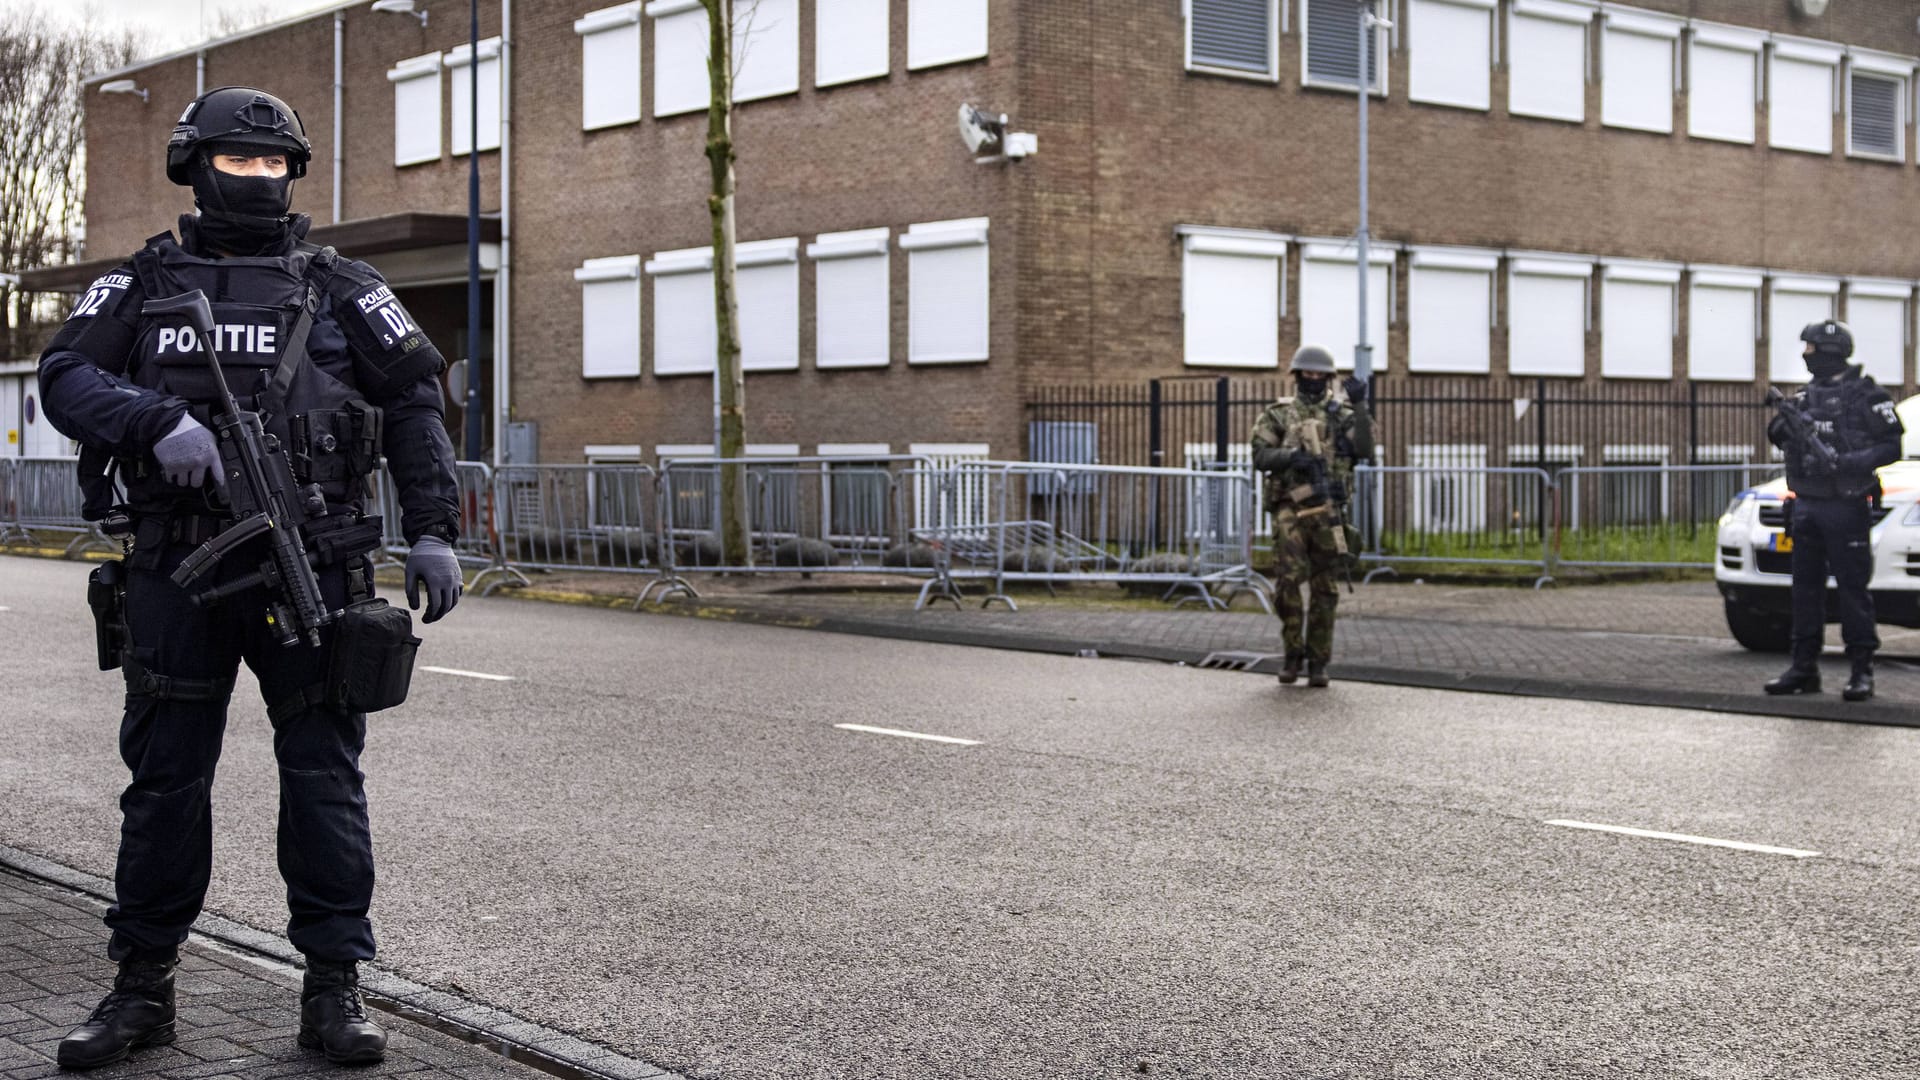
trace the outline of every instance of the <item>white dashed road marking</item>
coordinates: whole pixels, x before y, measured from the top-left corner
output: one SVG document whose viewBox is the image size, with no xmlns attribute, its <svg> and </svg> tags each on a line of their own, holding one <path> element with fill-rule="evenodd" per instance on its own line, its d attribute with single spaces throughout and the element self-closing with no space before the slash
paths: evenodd
<svg viewBox="0 0 1920 1080">
<path fill-rule="evenodd" d="M 1798 858 L 1815 857 L 1821 855 L 1819 851 L 1771 846 L 1731 840 L 1646 830 L 1628 827 L 1567 820 L 1547 820 L 1546 825 L 1613 833 L 1639 837 L 1687 843 Z"/>
<path fill-rule="evenodd" d="M 835 727 L 844 730 L 891 736 L 915 739 L 966 746 L 979 745 L 980 741 L 960 738 L 854 724 L 836 724 Z"/>
<path fill-rule="evenodd" d="M 420 670 L 442 674 L 493 681 L 513 681 L 516 677 L 508 675 L 491 674 L 464 670 L 432 666 L 422 666 Z"/>
</svg>

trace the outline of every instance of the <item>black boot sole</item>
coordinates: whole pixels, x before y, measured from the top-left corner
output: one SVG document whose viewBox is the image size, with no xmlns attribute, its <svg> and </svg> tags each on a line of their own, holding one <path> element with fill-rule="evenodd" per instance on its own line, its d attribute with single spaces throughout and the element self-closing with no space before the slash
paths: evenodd
<svg viewBox="0 0 1920 1080">
<path fill-rule="evenodd" d="M 56 1060 L 59 1067 L 66 1070 L 81 1071 L 97 1068 L 124 1060 L 135 1050 L 147 1047 L 169 1045 L 176 1040 L 175 1024 L 170 1022 L 164 1026 L 133 1040 L 115 1053 L 98 1059 L 82 1060 L 72 1058 L 62 1050 L 57 1052 Z"/>
<path fill-rule="evenodd" d="M 1793 687 L 1776 687 L 1769 685 L 1763 687 L 1764 692 L 1771 696 L 1790 696 L 1812 694 L 1818 694 L 1822 692 L 1821 685 L 1816 684 Z"/>
<path fill-rule="evenodd" d="M 326 1049 L 318 1034 L 314 1029 L 302 1026 L 299 1030 L 296 1041 L 301 1048 L 311 1050 L 322 1050 L 329 1063 L 336 1065 L 366 1065 L 377 1064 L 384 1060 L 385 1048 L 359 1050 L 355 1052 L 339 1054 Z"/>
<path fill-rule="evenodd" d="M 1862 702 L 1870 700 L 1873 696 L 1873 692 L 1869 691 L 1862 693 L 1848 690 L 1842 693 L 1843 700 L 1850 702 Z"/>
</svg>

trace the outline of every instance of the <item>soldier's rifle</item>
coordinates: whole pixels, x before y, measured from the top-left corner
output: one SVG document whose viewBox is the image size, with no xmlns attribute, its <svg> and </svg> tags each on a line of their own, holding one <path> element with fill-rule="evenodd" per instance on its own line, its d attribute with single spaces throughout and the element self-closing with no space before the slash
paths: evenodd
<svg viewBox="0 0 1920 1080">
<path fill-rule="evenodd" d="M 1838 453 L 1820 434 L 1812 418 L 1789 396 L 1776 387 L 1769 386 L 1766 396 L 1767 403 L 1773 407 L 1781 420 L 1792 444 L 1820 470 L 1822 475 L 1830 475 L 1838 470 L 1839 460 Z"/>
<path fill-rule="evenodd" d="M 265 430 L 260 412 L 241 409 L 228 384 L 213 345 L 215 326 L 206 293 L 197 289 L 172 297 L 145 302 L 141 313 L 154 318 L 182 317 L 193 332 L 212 370 L 219 394 L 220 412 L 213 417 L 233 522 L 186 558 L 172 576 L 174 583 L 187 589 L 217 566 L 226 556 L 257 537 L 266 537 L 267 554 L 256 573 L 191 594 L 195 604 L 208 604 L 263 584 L 269 593 L 268 618 L 280 644 L 288 647 L 303 640 L 317 648 L 321 643 L 321 629 L 339 613 L 328 609 L 307 551 L 303 530 L 309 521 L 326 515 L 325 501 L 316 484 L 300 490 L 292 474 L 284 446 Z"/>
</svg>

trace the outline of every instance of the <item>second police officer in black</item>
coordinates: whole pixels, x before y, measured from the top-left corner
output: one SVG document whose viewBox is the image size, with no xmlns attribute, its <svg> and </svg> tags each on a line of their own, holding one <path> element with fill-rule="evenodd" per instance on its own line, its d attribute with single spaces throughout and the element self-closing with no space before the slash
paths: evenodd
<svg viewBox="0 0 1920 1080">
<path fill-rule="evenodd" d="M 312 150 L 296 113 L 280 99 L 250 87 L 222 87 L 190 103 L 166 146 L 168 179 L 192 188 L 199 213 L 180 217 L 180 241 L 163 232 L 123 266 L 95 281 L 41 357 L 38 377 L 47 414 L 59 430 L 82 443 L 82 478 L 92 518 L 114 500 L 111 470 L 117 471 L 131 528 L 122 619 L 127 695 L 119 742 L 132 778 L 121 800 L 123 823 L 107 954 L 120 965 L 114 989 L 57 1050 L 62 1067 L 91 1068 L 174 1038 L 173 967 L 209 886 L 212 846 L 210 795 L 236 671 L 243 659 L 258 678 L 269 712 L 281 782 L 277 848 L 290 911 L 288 938 L 306 957 L 298 1041 L 339 1064 L 380 1061 L 387 1037 L 363 1012 L 356 964 L 375 955 L 369 909 L 375 873 L 360 759 L 367 717 L 323 693 L 326 649 L 282 645 L 270 631 L 260 586 L 203 609 L 169 576 L 197 546 L 227 525 L 224 472 L 212 429 L 217 397 L 212 373 L 188 329 L 141 314 L 143 302 L 202 290 L 211 302 L 223 371 L 243 409 L 260 409 L 276 444 L 286 447 L 298 483 L 318 485 L 328 512 L 320 521 L 370 530 L 361 519 L 367 480 L 384 446 L 407 538 L 406 591 L 415 608 L 425 591 L 428 623 L 448 613 L 459 599 L 458 500 L 438 378 L 444 360 L 373 269 L 304 241 L 310 219 L 290 212 L 293 181 L 304 175 Z M 359 557 L 315 567 L 328 609 L 371 596 L 371 568 Z M 217 578 L 238 576 L 222 562 Z"/>
<path fill-rule="evenodd" d="M 1818 693 L 1822 687 L 1818 663 L 1827 623 L 1828 576 L 1833 578 L 1844 647 L 1852 669 L 1842 697 L 1851 702 L 1873 697 L 1873 657 L 1879 646 L 1869 585 L 1872 574 L 1871 527 L 1880 489 L 1876 469 L 1900 459 L 1904 429 L 1889 395 L 1849 360 L 1853 352 L 1852 334 L 1843 322 L 1827 321 L 1810 324 L 1800 333 L 1811 380 L 1783 404 L 1809 422 L 1798 437 L 1786 416 L 1777 414 L 1768 427 L 1768 439 L 1784 450 L 1787 485 L 1794 496 L 1788 502 L 1792 581 L 1791 665 L 1764 688 L 1770 694 Z"/>
</svg>

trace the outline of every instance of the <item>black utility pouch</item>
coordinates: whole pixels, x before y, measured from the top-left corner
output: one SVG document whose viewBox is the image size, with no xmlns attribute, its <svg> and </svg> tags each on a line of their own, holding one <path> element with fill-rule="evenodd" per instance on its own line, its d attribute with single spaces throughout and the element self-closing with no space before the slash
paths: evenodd
<svg viewBox="0 0 1920 1080">
<path fill-rule="evenodd" d="M 408 695 L 414 661 L 421 639 L 411 633 L 411 615 L 405 610 L 378 598 L 351 603 L 336 620 L 326 687 L 326 703 L 331 706 L 357 712 L 375 712 L 402 704 Z"/>
<path fill-rule="evenodd" d="M 97 657 L 100 671 L 109 671 L 120 667 L 126 642 L 125 603 L 125 571 L 123 561 L 115 559 L 104 562 L 92 569 L 88 579 L 87 598 L 95 623 Z"/>
</svg>

